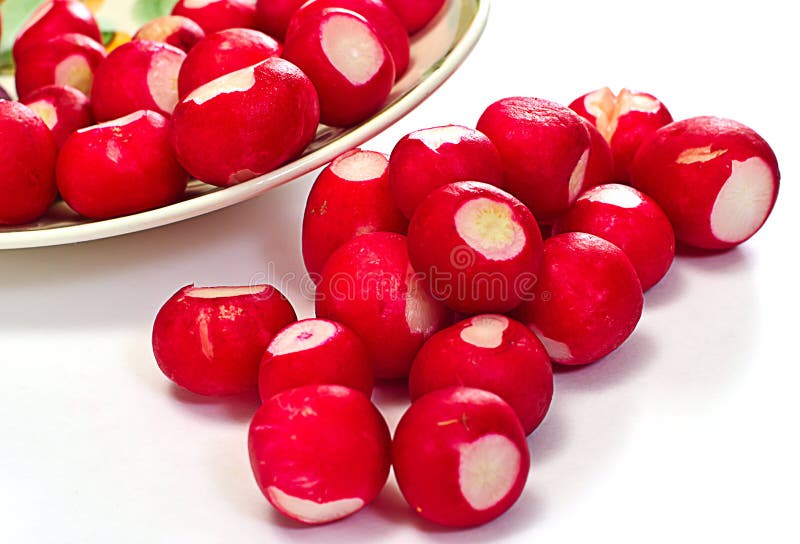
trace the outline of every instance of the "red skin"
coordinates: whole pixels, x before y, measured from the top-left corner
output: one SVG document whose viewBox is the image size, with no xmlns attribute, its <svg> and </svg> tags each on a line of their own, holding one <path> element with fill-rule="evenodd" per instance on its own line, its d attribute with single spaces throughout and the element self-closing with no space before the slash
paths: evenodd
<svg viewBox="0 0 800 544">
<path fill-rule="evenodd" d="M 190 8 L 185 6 L 185 0 L 179 0 L 170 14 L 183 16 L 193 20 L 208 34 L 230 28 L 257 28 L 257 21 L 255 5 L 251 0 L 219 0 L 198 8 Z"/>
<path fill-rule="evenodd" d="M 287 28 L 290 20 L 293 15 L 307 0 L 258 0 L 256 5 L 258 26 L 262 31 L 279 40 L 284 40 Z"/>
<path fill-rule="evenodd" d="M 351 511 L 325 519 L 303 518 L 284 508 L 275 500 L 274 489 L 295 497 L 318 503 L 357 498 L 363 500 L 363 506 L 373 501 L 385 484 L 389 474 L 391 443 L 389 429 L 381 414 L 362 392 L 336 385 L 312 385 L 282 392 L 265 402 L 256 413 L 250 426 L 248 441 L 251 465 L 257 484 L 270 503 L 287 516 L 303 523 L 316 524 L 334 521 L 356 512 Z"/>
<path fill-rule="evenodd" d="M 354 125 L 366 119 L 378 111 L 385 104 L 395 80 L 395 69 L 390 52 L 365 18 L 353 12 L 336 8 L 329 8 L 307 17 L 287 39 L 283 56 L 306 73 L 313 83 L 319 93 L 321 122 L 330 126 L 345 127 Z M 333 64 L 324 51 L 322 45 L 324 25 L 330 20 L 338 17 L 351 19 L 365 26 L 366 30 L 382 49 L 383 60 L 377 70 L 367 82 L 356 84 L 347 79 Z"/>
<path fill-rule="evenodd" d="M 605 182 L 615 181 L 620 182 L 627 182 L 631 179 L 629 170 L 638 147 L 660 127 L 672 122 L 672 116 L 665 106 L 652 94 L 624 89 L 619 94 L 630 93 L 654 100 L 659 104 L 657 110 L 652 112 L 646 111 L 632 110 L 618 117 L 616 130 L 610 135 L 606 135 L 613 155 L 614 173 L 613 179 L 602 180 Z M 573 101 L 569 106 L 574 111 L 597 127 L 598 123 L 597 117 L 587 110 L 586 97 L 593 93 L 588 93 Z"/>
<path fill-rule="evenodd" d="M 153 326 L 152 341 L 155 358 L 162 372 L 176 384 L 197 394 L 214 396 L 236 394 L 257 389 L 258 369 L 264 350 L 278 330 L 297 319 L 290 302 L 277 290 L 271 286 L 251 286 L 252 291 L 244 294 L 212 298 L 201 298 L 190 296 L 193 284 L 179 290 L 159 310 Z M 265 287 L 261 292 L 255 292 L 261 287 Z"/>
<path fill-rule="evenodd" d="M 356 332 L 364 342 L 370 355 L 375 377 L 381 379 L 407 378 L 414 357 L 421 346 L 432 334 L 452 323 L 452 315 L 443 304 L 434 300 L 425 292 L 408 259 L 406 238 L 400 234 L 377 232 L 353 238 L 335 251 L 324 265 L 316 297 L 316 316 L 341 322 Z M 411 312 L 411 325 L 406 311 Z M 408 307 L 407 298 L 413 303 Z"/>
<path fill-rule="evenodd" d="M 314 184 L 307 200 L 303 222 L 303 233 L 302 240 L 304 261 L 309 274 L 318 276 L 327 260 L 336 249 L 353 237 L 371 232 L 384 231 L 406 234 L 408 222 L 397 207 L 389 190 L 388 177 L 386 168 L 378 177 L 362 181 L 354 181 L 340 177 L 337 173 L 337 166 L 347 159 L 359 154 L 379 155 L 382 160 L 386 160 L 386 156 L 377 152 L 355 149 L 342 154 L 321 172 Z"/>
<path fill-rule="evenodd" d="M 52 85 L 68 85 L 73 86 L 85 94 L 91 91 L 92 84 L 92 74 L 77 73 L 73 70 L 62 71 L 58 70 L 59 65 L 70 57 L 77 56 L 83 57 L 92 73 L 96 73 L 98 67 L 106 57 L 105 49 L 97 42 L 81 34 L 63 34 L 46 41 L 39 41 L 30 45 L 21 53 L 16 67 L 15 80 L 18 95 L 24 99 L 28 94 L 41 87 Z"/>
<path fill-rule="evenodd" d="M 514 504 L 523 491 L 530 467 L 530 457 L 524 432 L 513 409 L 497 395 L 486 391 L 465 387 L 454 387 L 434 391 L 417 399 L 405 413 L 397 426 L 392 444 L 392 458 L 395 475 L 402 494 L 413 510 L 426 519 L 450 527 L 471 527 L 486 523 L 502 514 Z M 459 449 L 487 435 L 500 435 L 510 440 L 520 452 L 520 470 L 513 486 L 499 502 L 487 509 L 476 510 L 465 499 L 459 486 Z"/>
<path fill-rule="evenodd" d="M 0 148 L 0 215 L 0 225 L 18 225 L 34 221 L 44 214 L 56 197 L 56 186 L 54 177 L 55 147 L 50 131 L 42 120 L 31 110 L 22 104 L 8 100 L 0 100 L 0 133 L 2 137 Z"/>
<path fill-rule="evenodd" d="M 518 306 L 522 300 L 530 296 L 542 255 L 542 240 L 539 228 L 531 212 L 519 201 L 507 193 L 485 183 L 471 182 L 456 182 L 439 188 L 430 194 L 417 209 L 411 220 L 408 233 L 409 254 L 413 267 L 424 275 L 430 292 L 454 311 L 467 315 L 481 313 L 504 313 Z M 504 260 L 490 258 L 468 244 L 457 229 L 455 218 L 457 212 L 465 203 L 478 198 L 485 198 L 511 207 L 511 216 L 521 228 L 526 240 L 517 254 Z"/>
<path fill-rule="evenodd" d="M 263 356 L 259 372 L 259 391 L 262 402 L 283 391 L 306 385 L 325 384 L 335 384 L 345 386 L 362 392 L 369 397 L 373 388 L 373 380 L 372 369 L 366 348 L 361 340 L 353 331 L 341 324 L 327 320 L 310 319 L 297 322 L 301 324 L 308 322 L 323 321 L 336 328 L 334 334 L 320 345 L 300 351 L 272 354 L 277 348 L 274 339 Z M 288 329 L 298 330 L 298 334 L 303 334 L 296 327 L 290 325 L 277 333 L 276 337 Z"/>
<path fill-rule="evenodd" d="M 659 282 L 669 269 L 673 261 L 675 252 L 675 238 L 672 226 L 664 212 L 654 200 L 633 188 L 618 184 L 606 184 L 594 188 L 581 195 L 571 209 L 553 225 L 553 234 L 567 232 L 584 232 L 600 237 L 614 244 L 623 250 L 635 268 L 644 292 Z M 621 206 L 608 196 L 621 193 L 633 196 L 641 202 L 634 207 Z"/>
<path fill-rule="evenodd" d="M 329 8 L 343 8 L 354 12 L 364 17 L 372 26 L 375 32 L 385 44 L 390 52 L 395 65 L 396 79 L 404 74 L 408 67 L 410 59 L 410 44 L 408 35 L 403 24 L 392 10 L 387 7 L 383 0 L 310 0 L 295 12 L 290 21 L 286 33 L 287 39 L 301 27 L 305 19 L 322 11 Z"/>
<path fill-rule="evenodd" d="M 509 326 L 502 331 L 500 340 L 484 347 L 465 341 L 461 335 L 463 330 L 468 330 L 485 315 L 470 318 L 438 332 L 425 343 L 414 360 L 409 379 L 409 389 L 412 402 L 431 391 L 456 386 L 473 387 L 497 394 L 513 408 L 521 423 L 526 435 L 531 434 L 539 425 L 547 413 L 553 394 L 553 374 L 549 356 L 539 340 L 525 325 L 512 319 L 496 315 L 487 317 L 507 321 Z"/>
<path fill-rule="evenodd" d="M 413 132 L 405 136 L 397 143 L 392 152 L 389 167 L 389 183 L 396 201 L 406 217 L 411 218 L 415 210 L 425 197 L 438 187 L 458 181 L 480 181 L 502 188 L 503 184 L 503 167 L 498 151 L 489 139 L 477 130 L 450 124 L 447 128 L 454 131 L 463 130 L 460 135 L 451 134 L 453 141 L 447 141 L 436 147 L 426 140 L 426 135 L 444 127 L 434 127 Z"/>
<path fill-rule="evenodd" d="M 193 98 L 207 86 L 200 87 L 177 105 L 172 121 L 172 143 L 180 162 L 192 175 L 205 182 L 220 186 L 232 185 L 265 173 L 299 156 L 315 135 L 319 119 L 318 99 L 312 83 L 297 67 L 280 58 L 270 58 L 253 67 L 255 82 L 247 91 L 223 93 L 199 104 Z"/>
<path fill-rule="evenodd" d="M 133 40 L 144 40 L 160 42 L 176 47 L 187 53 L 201 40 L 205 37 L 205 33 L 201 27 L 191 19 L 183 16 L 170 15 L 156 18 L 143 25 L 133 36 Z"/>
<path fill-rule="evenodd" d="M 53 85 L 40 88 L 27 95 L 26 99 L 22 102 L 36 111 L 40 115 L 51 130 L 57 149 L 61 148 L 66 140 L 73 132 L 94 124 L 91 107 L 89 100 L 83 93 L 69 86 L 59 86 Z M 51 112 L 55 112 L 55 116 L 51 120 L 46 116 Z"/>
<path fill-rule="evenodd" d="M 678 240 L 688 245 L 704 249 L 727 249 L 745 241 L 732 242 L 718 239 L 711 230 L 710 217 L 716 198 L 725 182 L 731 174 L 733 162 L 746 160 L 752 157 L 759 157 L 765 161 L 774 178 L 774 192 L 762 225 L 773 208 L 777 196 L 780 177 L 777 160 L 774 153 L 767 142 L 753 130 L 735 121 L 713 117 L 696 117 L 672 123 L 658 130 L 638 151 L 631 170 L 633 186 L 652 197 L 662 208 L 672 223 Z M 698 161 L 686 164 L 677 162 L 682 153 L 694 148 L 708 147 L 711 152 L 727 150 L 722 154 L 707 161 Z"/>
<path fill-rule="evenodd" d="M 515 312 L 515 317 L 530 327 L 539 337 L 554 362 L 569 365 L 581 365 L 596 361 L 619 347 L 635 329 L 642 312 L 643 296 L 640 282 L 633 266 L 623 251 L 613 244 L 594 235 L 582 233 L 566 233 L 550 237 L 544 243 L 544 255 L 533 301 L 525 301 Z"/>
<path fill-rule="evenodd" d="M 590 135 L 579 116 L 567 108 L 543 99 L 523 97 L 512 97 L 496 101 L 485 110 L 478 122 L 477 128 L 491 139 L 500 153 L 505 169 L 505 189 L 518 198 L 531 210 L 539 221 L 550 222 L 568 208 L 577 197 L 583 184 L 583 179 L 576 179 L 576 187 L 570 188 L 570 181 L 581 158 L 590 147 Z"/>
<path fill-rule="evenodd" d="M 93 126 L 74 133 L 67 139 L 60 152 L 56 169 L 56 174 L 59 192 L 70 207 L 83 216 L 94 219 L 104 219 L 122 216 L 156 208 L 176 202 L 184 193 L 189 178 L 174 158 L 169 142 L 169 128 L 167 119 L 155 112 L 148 111 L 144 116 L 120 126 Z"/>
<path fill-rule="evenodd" d="M 92 13 L 84 3 L 78 0 L 50 0 L 42 5 L 31 17 L 16 38 L 12 52 L 17 65 L 19 66 L 19 55 L 28 47 L 33 44 L 47 41 L 56 36 L 73 33 L 82 34 L 102 44 L 100 31 Z M 45 11 L 44 5 L 52 6 Z"/>
<path fill-rule="evenodd" d="M 283 47 L 272 38 L 256 30 L 241 28 L 232 28 L 211 34 L 202 39 L 187 56 L 180 70 L 178 81 L 179 96 L 183 98 L 196 88 L 223 75 L 258 63 L 268 58 L 280 56 Z"/>
<path fill-rule="evenodd" d="M 590 150 L 583 187 L 583 190 L 587 190 L 592 187 L 614 181 L 614 165 L 612 152 L 608 143 L 595 126 L 585 119 L 581 118 L 590 135 Z"/>
<path fill-rule="evenodd" d="M 424 28 L 441 10 L 445 3 L 445 0 L 383 0 L 398 16 L 405 26 L 408 33 L 412 34 Z"/>
</svg>

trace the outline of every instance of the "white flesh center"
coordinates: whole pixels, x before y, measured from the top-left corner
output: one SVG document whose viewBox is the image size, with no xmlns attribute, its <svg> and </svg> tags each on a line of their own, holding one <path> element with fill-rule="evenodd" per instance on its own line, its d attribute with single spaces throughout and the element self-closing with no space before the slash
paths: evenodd
<svg viewBox="0 0 800 544">
<path fill-rule="evenodd" d="M 280 511 L 293 518 L 306 523 L 324 523 L 343 518 L 361 509 L 365 505 L 362 498 L 348 498 L 322 503 L 289 495 L 275 486 L 270 486 L 267 491 L 270 500 Z"/>
<path fill-rule="evenodd" d="M 479 511 L 489 509 L 506 497 L 513 487 L 519 475 L 522 455 L 516 445 L 505 436 L 497 434 L 487 434 L 474 442 L 460 446 L 459 483 L 461 493 L 472 508 Z"/>
<path fill-rule="evenodd" d="M 39 100 L 28 105 L 28 107 L 36 113 L 51 130 L 54 127 L 58 121 L 57 111 L 54 105 L 50 102 L 46 100 Z"/>
<path fill-rule="evenodd" d="M 88 61 L 84 55 L 79 54 L 75 54 L 67 57 L 55 66 L 55 84 L 60 85 L 68 85 L 73 87 L 88 95 L 91 90 L 93 79 L 93 71 Z"/>
<path fill-rule="evenodd" d="M 123 127 L 133 123 L 148 115 L 146 110 L 139 110 L 137 111 L 122 117 L 102 123 L 80 129 L 76 132 L 83 133 L 102 128 L 117 127 Z"/>
<path fill-rule="evenodd" d="M 155 19 L 142 27 L 138 34 L 138 38 L 147 40 L 160 41 L 172 34 L 182 26 L 182 19 L 176 16 L 166 16 Z"/>
<path fill-rule="evenodd" d="M 660 101 L 646 94 L 634 93 L 627 89 L 622 89 L 617 96 L 609 88 L 605 87 L 587 95 L 584 100 L 584 106 L 588 112 L 596 118 L 595 125 L 607 141 L 611 140 L 618 126 L 619 118 L 632 111 L 637 111 L 653 113 L 657 112 L 661 107 Z"/>
<path fill-rule="evenodd" d="M 153 55 L 147 74 L 147 86 L 151 96 L 158 107 L 165 112 L 172 113 L 178 101 L 178 74 L 184 57 L 168 51 L 162 51 Z"/>
<path fill-rule="evenodd" d="M 199 87 L 189 94 L 184 101 L 194 101 L 198 106 L 222 94 L 237 92 L 244 92 L 252 88 L 256 83 L 254 71 L 257 64 L 237 71 L 226 74 Z"/>
<path fill-rule="evenodd" d="M 491 349 L 499 347 L 503 342 L 503 333 L 508 328 L 509 322 L 506 317 L 498 315 L 484 315 L 471 318 L 469 326 L 463 329 L 460 333 L 461 340 L 476 347 Z"/>
<path fill-rule="evenodd" d="M 587 165 L 589 156 L 590 148 L 587 148 L 581 156 L 573 170 L 569 182 L 569 190 L 568 201 L 570 204 L 574 202 L 581 192 L 584 184 Z"/>
<path fill-rule="evenodd" d="M 463 127 L 454 125 L 431 128 L 418 131 L 412 134 L 412 138 L 420 140 L 431 150 L 436 151 L 445 143 L 457 144 L 461 142 L 466 132 Z"/>
<path fill-rule="evenodd" d="M 183 0 L 183 6 L 188 9 L 198 9 L 203 8 L 211 4 L 219 2 L 221 0 Z"/>
<path fill-rule="evenodd" d="M 488 259 L 500 261 L 514 259 L 523 249 L 526 242 L 526 237 L 522 228 L 513 217 L 513 212 L 508 204 L 483 197 L 478 197 L 464 203 L 457 211 L 454 218 L 455 226 L 460 237 L 473 249 Z"/>
<path fill-rule="evenodd" d="M 687 149 L 680 153 L 675 162 L 679 164 L 689 164 L 706 162 L 725 154 L 729 149 L 719 149 L 712 151 L 711 148 L 711 144 L 706 146 Z"/>
<path fill-rule="evenodd" d="M 314 319 L 295 323 L 285 329 L 275 337 L 269 346 L 268 352 L 274 355 L 280 355 L 312 349 L 322 345 L 336 334 L 337 330 L 335 325 L 327 321 Z"/>
<path fill-rule="evenodd" d="M 333 174 L 344 180 L 359 182 L 372 180 L 380 178 L 384 173 L 388 166 L 388 161 L 384 155 L 380 153 L 371 151 L 356 151 L 333 162 L 331 169 Z"/>
<path fill-rule="evenodd" d="M 573 358 L 570 348 L 567 344 L 554 340 L 544 335 L 541 330 L 532 326 L 531 329 L 541 342 L 548 354 L 551 360 L 558 363 L 569 363 Z"/>
<path fill-rule="evenodd" d="M 409 331 L 413 334 L 421 334 L 427 337 L 435 331 L 439 318 L 439 314 L 437 303 L 427 292 L 422 282 L 422 278 L 414 272 L 413 268 L 409 265 L 407 271 L 406 288 L 407 288 L 405 304 L 405 316 Z"/>
<path fill-rule="evenodd" d="M 186 290 L 185 295 L 194 298 L 209 299 L 240 296 L 243 295 L 254 295 L 263 292 L 267 287 L 263 285 L 257 285 L 255 286 L 227 287 L 193 287 Z"/>
<path fill-rule="evenodd" d="M 324 53 L 334 68 L 340 72 L 350 83 L 356 86 L 362 85 L 368 82 L 373 78 L 385 61 L 383 47 L 374 34 L 363 22 L 353 17 L 344 15 L 333 15 L 323 22 L 321 32 L 321 44 Z"/>
<path fill-rule="evenodd" d="M 580 200 L 586 200 L 592 202 L 599 202 L 616 206 L 621 208 L 632 209 L 638 207 L 644 202 L 639 193 L 634 189 L 628 186 L 617 184 L 610 184 L 591 189 L 580 198 Z"/>
<path fill-rule="evenodd" d="M 768 215 L 774 197 L 775 181 L 771 170 L 765 161 L 759 157 L 752 157 L 744 161 L 732 161 L 731 175 L 722 187 L 713 206 L 710 219 L 712 235 L 724 242 L 737 243 L 748 238 L 758 230 Z"/>
</svg>

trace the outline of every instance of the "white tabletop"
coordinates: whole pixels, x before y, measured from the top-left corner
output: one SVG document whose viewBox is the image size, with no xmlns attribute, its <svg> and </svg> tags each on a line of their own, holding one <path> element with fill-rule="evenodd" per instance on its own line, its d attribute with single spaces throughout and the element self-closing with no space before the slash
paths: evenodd
<svg viewBox="0 0 800 544">
<path fill-rule="evenodd" d="M 678 1 L 659 5 L 630 0 L 586 3 L 496 0 L 485 37 L 459 72 L 422 106 L 365 147 L 389 152 L 399 137 L 414 129 L 446 123 L 474 124 L 487 104 L 503 96 L 532 95 L 567 103 L 580 94 L 604 85 L 636 88 L 657 94 L 677 118 L 713 113 L 749 124 L 771 143 L 779 159 L 784 181 L 774 214 L 754 239 L 737 249 L 711 257 L 679 257 L 666 279 L 647 294 L 645 313 L 635 334 L 619 351 L 591 367 L 557 375 L 554 404 L 542 427 L 529 439 L 534 460 L 526 491 L 513 509 L 495 522 L 467 533 L 441 531 L 414 518 L 391 482 L 373 506 L 343 522 L 305 531 L 273 514 L 254 483 L 247 459 L 246 432 L 256 399 L 206 400 L 178 390 L 161 375 L 152 357 L 149 334 L 156 310 L 184 284 L 245 284 L 255 279 L 282 283 L 302 317 L 312 315 L 312 304 L 302 295 L 300 244 L 301 213 L 313 175 L 227 210 L 155 230 L 82 245 L 0 252 L 0 542 L 139 543 L 257 543 L 287 541 L 329 542 L 371 538 L 385 542 L 436 541 L 603 542 L 797 541 L 799 529 L 789 516 L 797 513 L 800 358 L 795 354 L 799 217 L 797 180 L 800 175 L 796 55 L 800 48 L 794 19 L 774 0 L 755 3 Z M 401 387 L 379 389 L 375 395 L 393 427 L 407 402 Z"/>
</svg>

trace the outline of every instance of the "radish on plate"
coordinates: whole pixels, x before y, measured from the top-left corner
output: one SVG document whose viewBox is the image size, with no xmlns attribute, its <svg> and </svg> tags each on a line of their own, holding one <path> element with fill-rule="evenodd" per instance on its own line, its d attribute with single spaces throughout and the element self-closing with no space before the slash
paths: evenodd
<svg viewBox="0 0 800 544">
<path fill-rule="evenodd" d="M 40 88 L 28 94 L 22 102 L 34 111 L 45 123 L 51 130 L 57 149 L 61 148 L 67 137 L 79 129 L 92 125 L 94 121 L 89 100 L 86 95 L 74 88 L 67 86 L 59 86 L 53 85 Z"/>
<path fill-rule="evenodd" d="M 186 17 L 175 15 L 169 15 L 156 18 L 143 25 L 133 36 L 133 40 L 143 40 L 161 42 L 178 48 L 187 53 L 193 48 L 195 44 L 205 37 L 205 31 L 194 21 Z"/>
<path fill-rule="evenodd" d="M 258 28 L 273 37 L 279 40 L 284 40 L 287 28 L 290 20 L 293 15 L 307 0 L 257 0 L 256 4 Z"/>
<path fill-rule="evenodd" d="M 384 0 L 387 5 L 395 12 L 403 23 L 408 33 L 412 34 L 420 30 L 429 24 L 432 19 L 439 13 L 445 4 L 445 0 Z"/>
<path fill-rule="evenodd" d="M 267 400 L 256 413 L 250 425 L 248 440 L 251 465 L 258 486 L 271 505 L 284 515 L 301 523 L 315 525 L 336 521 L 355 513 L 373 501 L 385 484 L 389 474 L 391 446 L 389 428 L 380 413 L 364 394 L 356 390 L 336 385 L 311 385 L 281 392 Z"/>
<path fill-rule="evenodd" d="M 33 44 L 47 41 L 56 36 L 75 33 L 84 35 L 99 43 L 102 41 L 100 31 L 92 13 L 83 1 L 77 0 L 47 0 L 40 5 L 29 18 L 17 34 L 12 51 L 15 61 L 19 65 L 20 53 L 29 46 Z"/>
<path fill-rule="evenodd" d="M 178 0 L 170 14 L 186 17 L 194 21 L 208 34 L 230 28 L 257 28 L 256 8 L 254 0 Z"/>
</svg>

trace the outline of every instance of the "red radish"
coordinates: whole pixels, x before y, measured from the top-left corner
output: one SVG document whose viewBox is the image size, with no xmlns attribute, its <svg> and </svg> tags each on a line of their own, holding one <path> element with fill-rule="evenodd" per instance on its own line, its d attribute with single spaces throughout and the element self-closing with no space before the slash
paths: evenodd
<svg viewBox="0 0 800 544">
<path fill-rule="evenodd" d="M 398 424 L 392 445 L 392 460 L 397 482 L 404 497 L 413 510 L 425 519 L 450 527 L 469 527 L 484 524 L 499 516 L 511 507 L 522 493 L 530 467 L 530 457 L 523 429 L 512 408 L 494 393 L 467 387 L 455 387 L 433 391 L 421 397 L 412 404 Z"/>
<path fill-rule="evenodd" d="M 635 329 L 642 312 L 643 296 L 640 282 L 633 266 L 623 251 L 613 244 L 594 235 L 583 233 L 566 233 L 551 237 L 544 242 L 544 255 L 536 286 L 536 298 L 523 303 L 516 312 L 516 317 L 531 328 L 542 342 L 554 362 L 569 365 L 587 364 L 600 359 L 620 346 Z"/>
<path fill-rule="evenodd" d="M 282 49 L 280 44 L 267 35 L 255 30 L 242 28 L 233 28 L 211 34 L 202 39 L 187 56 L 180 70 L 178 81 L 179 96 L 183 98 L 196 88 L 223 75 L 258 63 L 268 58 L 280 55 Z"/>
<path fill-rule="evenodd" d="M 56 197 L 56 186 L 54 178 L 55 146 L 50 131 L 42 120 L 30 109 L 22 104 L 8 100 L 0 100 L 0 132 L 2 139 L 0 146 L 0 225 L 17 225 L 34 221 L 44 214 Z"/>
<path fill-rule="evenodd" d="M 345 127 L 359 123 L 378 111 L 387 100 L 395 78 L 395 70 L 390 52 L 364 17 L 353 12 L 336 8 L 328 8 L 306 18 L 287 39 L 283 57 L 295 64 L 307 74 L 319 93 L 321 122 L 328 125 Z"/>
<path fill-rule="evenodd" d="M 115 49 L 97 69 L 91 97 L 95 118 L 99 121 L 105 121 L 117 118 L 142 109 L 148 109 L 169 117 L 173 111 L 178 100 L 177 81 L 179 71 L 186 54 L 180 49 L 163 43 L 141 40 L 136 40 L 124 44 Z"/>
<path fill-rule="evenodd" d="M 196 89 L 178 104 L 172 120 L 172 143 L 180 162 L 192 175 L 205 182 L 220 186 L 233 185 L 263 174 L 300 155 L 315 135 L 319 119 L 318 99 L 313 85 L 303 72 L 287 61 L 277 58 L 269 58 L 261 63 L 227 74 Z"/>
<path fill-rule="evenodd" d="M 440 12 L 445 3 L 445 0 L 384 0 L 387 5 L 399 16 L 409 34 L 413 34 L 428 25 L 433 18 Z"/>
<path fill-rule="evenodd" d="M 386 155 L 377 152 L 355 149 L 340 155 L 324 169 L 315 182 L 307 200 L 303 222 L 303 254 L 306 267 L 310 274 L 317 276 L 330 255 L 340 246 L 355 236 L 378 231 L 406 233 L 408 222 L 397 207 L 389 190 L 387 171 L 388 161 Z"/>
<path fill-rule="evenodd" d="M 122 216 L 156 208 L 176 202 L 184 193 L 189 178 L 174 158 L 169 142 L 168 120 L 156 112 L 141 110 L 122 118 L 79 130 L 67 139 L 60 151 L 56 171 L 58 188 L 63 198 L 77 213 L 93 219 L 102 219 Z"/>
<path fill-rule="evenodd" d="M 92 13 L 84 2 L 77 0 L 47 0 L 37 8 L 18 33 L 13 46 L 13 56 L 19 66 L 20 53 L 29 46 L 35 43 L 45 42 L 57 36 L 74 33 L 82 34 L 101 44 L 101 34 Z"/>
<path fill-rule="evenodd" d="M 623 250 L 635 268 L 644 291 L 659 282 L 672 265 L 675 251 L 675 235 L 668 218 L 654 200 L 631 187 L 619 184 L 605 184 L 593 188 L 581 195 L 571 209 L 553 224 L 553 234 L 568 232 L 584 232 L 600 237 L 614 244 Z"/>
<path fill-rule="evenodd" d="M 519 419 L 526 434 L 532 433 L 544 418 L 550 405 L 553 393 L 553 372 L 548 354 L 536 336 L 522 323 L 502 315 L 482 314 L 465 320 L 437 333 L 426 342 L 418 353 L 412 366 L 409 379 L 409 388 L 412 402 L 432 391 L 460 385 L 489 391 L 498 395 L 512 407 Z"/>
<path fill-rule="evenodd" d="M 68 86 L 57 86 L 53 85 L 40 88 L 28 94 L 23 103 L 32 109 L 45 123 L 51 131 L 57 148 L 61 148 L 67 137 L 77 130 L 94 124 L 90 103 L 88 99 L 81 91 Z"/>
<path fill-rule="evenodd" d="M 132 40 L 143 40 L 161 42 L 178 48 L 188 53 L 198 41 L 205 37 L 205 32 L 196 22 L 186 17 L 175 15 L 159 17 L 148 22 L 135 33 Z"/>
<path fill-rule="evenodd" d="M 289 21 L 294 14 L 307 0 L 257 0 L 256 6 L 257 14 L 258 28 L 277 39 L 284 40 Z"/>
<path fill-rule="evenodd" d="M 650 139 L 643 143 L 635 158 L 631 172 L 633 185 L 652 197 L 662 208 L 672 223 L 678 240 L 688 245 L 705 249 L 726 249 L 744 242 L 757 232 L 766 221 L 776 201 L 780 178 L 777 160 L 768 143 L 752 129 L 735 121 L 714 117 L 695 117 L 670 124 L 658 130 Z"/>
<path fill-rule="evenodd" d="M 30 93 L 38 88 L 50 85 L 69 85 L 88 95 L 92 88 L 94 76 L 99 66 L 106 57 L 105 49 L 97 42 L 81 34 L 63 34 L 46 41 L 37 42 L 25 48 L 19 56 L 16 67 L 15 78 L 18 97 L 24 98 Z"/>
<path fill-rule="evenodd" d="M 471 182 L 456 182 L 439 188 L 433 192 L 420 204 L 411 220 L 408 233 L 409 254 L 413 267 L 422 274 L 429 290 L 437 300 L 441 300 L 456 312 L 467 314 L 510 311 L 531 295 L 542 252 L 542 238 L 534 216 L 520 201 L 507 193 L 485 183 Z"/>
<path fill-rule="evenodd" d="M 612 152 L 608 143 L 595 126 L 585 119 L 581 118 L 590 135 L 590 149 L 587 163 L 583 189 L 586 190 L 592 187 L 614 181 L 614 165 Z"/>
<path fill-rule="evenodd" d="M 570 104 L 570 108 L 594 125 L 609 143 L 612 151 L 615 169 L 614 179 L 605 181 L 627 182 L 630 178 L 629 170 L 635 154 L 641 143 L 660 127 L 672 122 L 672 116 L 664 105 L 653 95 L 623 88 L 616 96 L 607 86 L 579 97 Z"/>
<path fill-rule="evenodd" d="M 419 130 L 406 135 L 397 143 L 392 152 L 389 165 L 389 183 L 396 201 L 405 215 L 410 218 L 417 207 L 427 195 L 440 186 L 459 181 L 480 181 L 502 188 L 503 168 L 498 151 L 489 139 L 479 131 L 458 125 L 449 125 Z"/>
<path fill-rule="evenodd" d="M 407 377 L 413 359 L 422 344 L 434 333 L 452 322 L 452 316 L 443 304 L 433 299 L 425 290 L 422 280 L 409 263 L 406 237 L 397 233 L 377 232 L 355 237 L 334 252 L 324 266 L 316 297 L 316 312 L 318 317 L 339 321 L 355 331 L 364 342 L 370 355 L 375 377 L 381 379 L 402 378 Z"/>
<path fill-rule="evenodd" d="M 276 509 L 288 517 L 302 523 L 314 525 L 336 521 L 353 514 L 374 500 L 385 484 L 389 474 L 391 446 L 389 428 L 381 415 L 362 392 L 336 385 L 313 385 L 285 391 L 267 400 L 256 413 L 250 426 L 248 439 L 251 464 L 256 481 L 263 494 Z"/>
<path fill-rule="evenodd" d="M 290 302 L 274 286 L 258 285 L 230 287 L 197 287 L 190 285 L 179 290 L 160 309 L 154 322 L 152 340 L 155 358 L 162 372 L 177 385 L 202 395 L 229 395 L 256 389 L 258 382 L 258 371 L 261 358 L 268 344 L 279 330 L 297 319 Z"/>
<path fill-rule="evenodd" d="M 500 153 L 505 168 L 504 188 L 528 206 L 540 222 L 549 222 L 562 213 L 573 203 L 582 190 L 590 151 L 590 135 L 579 116 L 572 111 L 560 105 L 543 99 L 523 97 L 512 97 L 500 100 L 489 106 L 481 116 L 477 128 L 491 139 Z"/>
<path fill-rule="evenodd" d="M 208 34 L 230 28 L 257 28 L 255 0 L 179 0 L 172 10 L 172 15 L 184 16 L 194 21 Z"/>
<path fill-rule="evenodd" d="M 323 319 L 306 319 L 289 325 L 276 334 L 267 348 L 261 363 L 259 375 L 259 389 L 262 402 L 283 391 L 306 385 L 323 384 L 337 384 L 359 390 L 369 397 L 373 387 L 372 369 L 366 347 L 354 332 L 340 323 Z"/>
<path fill-rule="evenodd" d="M 396 79 L 400 77 L 407 70 L 410 59 L 410 44 L 408 35 L 402 23 L 394 12 L 386 6 L 383 0 L 309 0 L 296 11 L 291 19 L 286 33 L 287 39 L 302 26 L 305 19 L 320 13 L 323 9 L 334 8 L 340 8 L 352 11 L 362 16 L 371 24 L 374 31 L 387 47 L 395 64 Z"/>
</svg>

